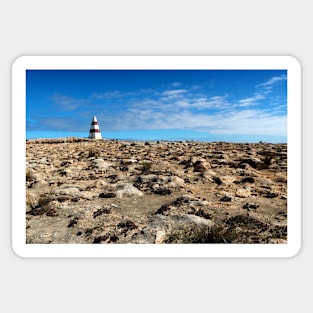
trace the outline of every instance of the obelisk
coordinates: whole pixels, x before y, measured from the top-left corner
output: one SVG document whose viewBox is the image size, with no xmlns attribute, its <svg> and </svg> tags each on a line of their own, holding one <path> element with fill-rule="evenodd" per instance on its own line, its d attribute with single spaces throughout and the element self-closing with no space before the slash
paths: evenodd
<svg viewBox="0 0 313 313">
<path fill-rule="evenodd" d="M 93 116 L 93 118 L 91 124 L 89 135 L 89 138 L 92 139 L 102 139 L 102 138 L 100 130 L 96 116 Z"/>
</svg>

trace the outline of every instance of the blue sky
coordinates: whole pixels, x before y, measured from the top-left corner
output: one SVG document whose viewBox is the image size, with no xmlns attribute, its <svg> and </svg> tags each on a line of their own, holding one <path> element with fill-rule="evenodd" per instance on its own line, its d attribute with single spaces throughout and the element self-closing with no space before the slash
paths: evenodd
<svg viewBox="0 0 313 313">
<path fill-rule="evenodd" d="M 287 71 L 281 70 L 28 70 L 26 76 L 26 138 L 50 138 L 74 136 L 79 137 L 88 137 L 92 116 L 97 117 L 103 138 L 155 140 L 180 140 L 187 139 L 200 140 L 257 142 L 261 140 L 271 142 L 287 142 Z"/>
</svg>

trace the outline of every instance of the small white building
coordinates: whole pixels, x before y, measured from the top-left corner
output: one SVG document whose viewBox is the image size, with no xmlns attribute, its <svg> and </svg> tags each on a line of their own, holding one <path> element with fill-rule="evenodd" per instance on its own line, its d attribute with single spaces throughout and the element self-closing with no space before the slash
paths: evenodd
<svg viewBox="0 0 313 313">
<path fill-rule="evenodd" d="M 91 124 L 89 135 L 89 138 L 92 139 L 102 139 L 102 138 L 100 130 L 96 116 L 93 116 L 93 118 Z"/>
</svg>

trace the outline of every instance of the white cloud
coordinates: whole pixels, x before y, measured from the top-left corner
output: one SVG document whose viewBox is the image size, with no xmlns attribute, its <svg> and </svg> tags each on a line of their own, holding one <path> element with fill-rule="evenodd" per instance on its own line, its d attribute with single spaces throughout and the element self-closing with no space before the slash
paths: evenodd
<svg viewBox="0 0 313 313">
<path fill-rule="evenodd" d="M 263 83 L 256 85 L 257 88 L 260 87 L 272 86 L 274 84 L 278 82 L 287 80 L 287 76 L 285 75 L 280 75 L 282 76 L 277 76 L 273 77 L 267 81 Z"/>
<path fill-rule="evenodd" d="M 258 85 L 258 92 L 235 101 L 228 95 L 208 95 L 194 90 L 192 87 L 159 91 L 151 89 L 142 89 L 129 92 L 123 92 L 116 90 L 93 94 L 90 99 L 120 98 L 109 105 L 98 104 L 99 113 L 96 114 L 102 122 L 103 131 L 126 130 L 189 129 L 207 132 L 213 134 L 223 134 L 280 135 L 285 136 L 287 131 L 287 121 L 286 106 L 283 99 L 276 96 L 268 97 L 267 92 L 275 83 L 285 80 L 286 76 L 278 76 Z M 74 110 L 79 104 L 90 100 L 79 100 L 69 97 L 57 95 L 51 98 L 56 103 L 63 106 L 63 110 Z M 45 124 L 58 128 L 62 127 L 51 120 L 46 120 Z M 267 101 L 266 110 L 257 105 L 265 100 Z M 109 110 L 115 102 L 117 110 Z M 92 108 L 86 107 L 84 111 L 89 113 Z M 120 106 L 120 101 L 124 105 L 122 110 Z"/>
<path fill-rule="evenodd" d="M 212 134 L 232 134 L 236 135 L 240 134 L 263 135 L 281 135 L 285 136 L 287 131 L 287 117 L 284 111 L 283 102 L 279 111 L 275 110 L 276 106 L 269 109 L 270 100 L 266 109 L 261 109 L 257 106 L 262 101 L 269 99 L 264 90 L 233 102 L 229 95 L 216 95 L 209 97 L 204 94 L 195 93 L 190 89 L 182 89 L 171 89 L 160 92 L 146 95 L 148 97 L 130 101 L 127 105 L 128 109 L 120 112 L 113 117 L 104 117 L 107 126 L 112 130 L 134 130 L 145 129 L 149 130 L 164 129 L 189 129 L 208 132 Z M 283 80 L 283 77 L 273 78 L 260 85 L 263 86 L 269 86 Z"/>
<path fill-rule="evenodd" d="M 80 106 L 84 104 L 88 103 L 88 100 L 82 99 L 77 99 L 70 97 L 62 95 L 55 95 L 49 98 L 58 106 L 61 107 L 62 110 L 69 111 L 74 110 Z"/>
<path fill-rule="evenodd" d="M 226 100 L 227 96 L 216 96 L 209 98 L 205 97 L 202 95 L 193 95 L 188 98 L 184 98 L 180 100 L 174 102 L 174 105 L 180 108 L 185 108 L 201 110 L 202 109 L 209 109 L 211 108 L 220 109 L 229 107 L 230 103 Z"/>
<path fill-rule="evenodd" d="M 223 124 L 223 129 L 220 129 L 216 132 L 214 129 L 213 132 L 218 133 L 225 134 L 243 134 L 266 135 L 276 135 L 285 136 L 287 131 L 287 116 L 275 116 L 270 113 L 259 110 L 242 110 L 240 111 L 235 111 L 230 113 L 226 116 L 219 116 L 215 119 Z"/>
<path fill-rule="evenodd" d="M 111 91 L 100 93 L 96 93 L 92 94 L 91 98 L 102 99 L 111 98 L 122 97 L 123 95 L 124 94 L 120 91 L 116 90 L 115 91 Z"/>
<path fill-rule="evenodd" d="M 180 100 L 175 102 L 175 106 L 179 107 L 180 108 L 190 108 L 191 106 L 191 105 L 190 101 L 186 100 Z"/>
<path fill-rule="evenodd" d="M 226 134 L 277 135 L 285 136 L 287 129 L 287 116 L 276 116 L 268 112 L 260 110 L 244 110 L 220 111 L 214 114 L 192 111 L 188 109 L 183 109 L 178 112 L 153 108 L 147 109 L 143 109 L 136 108 L 115 116 L 114 125 L 110 121 L 106 121 L 116 130 L 147 129 L 190 129 L 208 132 L 212 134 Z"/>
<path fill-rule="evenodd" d="M 152 94 L 156 93 L 156 90 L 152 89 L 146 89 L 142 88 L 142 89 L 131 91 L 124 91 L 118 90 L 108 91 L 100 93 L 93 93 L 91 96 L 91 98 L 98 99 L 106 99 L 117 98 L 130 97 L 141 96 L 147 94 Z"/>
<path fill-rule="evenodd" d="M 42 117 L 38 118 L 37 124 L 39 124 L 39 129 L 46 130 L 50 130 L 52 129 L 58 131 L 82 131 L 86 130 L 87 125 L 90 126 L 87 124 L 85 125 L 86 127 L 83 127 L 81 121 L 77 121 L 76 116 L 71 116 L 73 117 Z"/>
<path fill-rule="evenodd" d="M 179 96 L 179 98 L 183 94 L 187 92 L 187 90 L 183 89 L 175 89 L 171 90 L 167 90 L 161 93 L 162 96 L 169 97 L 175 97 Z"/>
<path fill-rule="evenodd" d="M 240 107 L 244 107 L 257 105 L 259 100 L 262 100 L 266 98 L 263 95 L 259 94 L 255 94 L 254 96 L 247 98 L 242 99 L 238 101 L 238 106 Z"/>
<path fill-rule="evenodd" d="M 227 100 L 227 96 L 213 96 L 215 97 L 211 97 L 208 102 L 209 106 L 215 108 L 221 108 L 221 109 L 229 106 L 230 104 Z"/>
<path fill-rule="evenodd" d="M 175 88 L 176 87 L 178 87 L 182 85 L 180 82 L 174 82 L 170 85 Z"/>
</svg>

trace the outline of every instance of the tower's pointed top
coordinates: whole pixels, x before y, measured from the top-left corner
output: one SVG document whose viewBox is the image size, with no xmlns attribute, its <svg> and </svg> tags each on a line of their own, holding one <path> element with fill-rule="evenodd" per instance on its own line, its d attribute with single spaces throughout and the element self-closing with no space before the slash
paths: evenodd
<svg viewBox="0 0 313 313">
<path fill-rule="evenodd" d="M 97 120 L 96 116 L 93 116 L 93 118 L 91 124 L 89 135 L 89 138 L 92 139 L 102 139 L 102 138 L 99 126 Z"/>
</svg>

